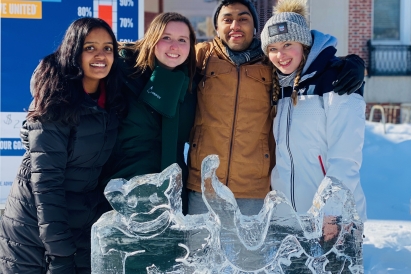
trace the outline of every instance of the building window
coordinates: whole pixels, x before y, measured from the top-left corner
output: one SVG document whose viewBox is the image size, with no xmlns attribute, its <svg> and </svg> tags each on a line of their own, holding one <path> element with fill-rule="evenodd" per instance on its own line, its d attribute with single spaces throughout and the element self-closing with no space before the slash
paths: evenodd
<svg viewBox="0 0 411 274">
<path fill-rule="evenodd" d="M 373 44 L 396 44 L 411 45 L 411 17 L 409 16 L 411 13 L 411 0 L 373 0 Z"/>
<path fill-rule="evenodd" d="M 374 21 L 373 36 L 373 40 L 400 40 L 400 5 L 401 0 L 374 0 Z"/>
<path fill-rule="evenodd" d="M 411 75 L 411 0 L 374 0 L 373 24 L 373 39 L 368 42 L 369 62 L 368 72 L 370 76 L 375 75 L 385 76 L 392 75 Z"/>
<path fill-rule="evenodd" d="M 411 20 L 409 15 L 411 12 L 411 0 L 374 0 L 373 25 L 373 40 L 368 42 L 369 58 L 369 75 L 411 75 Z"/>
</svg>

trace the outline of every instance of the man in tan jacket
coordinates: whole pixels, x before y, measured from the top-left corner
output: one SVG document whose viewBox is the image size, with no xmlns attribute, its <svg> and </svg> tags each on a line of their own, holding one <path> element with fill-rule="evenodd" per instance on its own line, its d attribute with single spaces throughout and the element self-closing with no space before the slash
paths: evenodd
<svg viewBox="0 0 411 274">
<path fill-rule="evenodd" d="M 271 103 L 272 93 L 272 68 L 266 60 L 262 51 L 260 40 L 254 37 L 258 30 L 258 16 L 254 6 L 249 0 L 225 0 L 217 7 L 214 17 L 214 23 L 217 34 L 213 41 L 196 44 L 197 68 L 202 77 L 197 89 L 198 100 L 194 125 L 191 136 L 188 160 L 189 172 L 187 187 L 189 191 L 188 214 L 200 214 L 208 211 L 202 199 L 201 188 L 201 164 L 204 158 L 211 154 L 218 154 L 220 161 L 220 165 L 217 171 L 218 179 L 233 192 L 242 213 L 246 215 L 255 215 L 261 210 L 265 196 L 270 190 L 270 172 L 275 163 L 274 146 L 274 139 L 272 133 Z"/>
</svg>

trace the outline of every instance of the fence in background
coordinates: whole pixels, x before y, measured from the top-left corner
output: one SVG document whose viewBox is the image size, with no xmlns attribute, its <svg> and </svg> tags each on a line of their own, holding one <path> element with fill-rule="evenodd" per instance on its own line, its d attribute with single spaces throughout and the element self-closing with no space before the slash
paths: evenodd
<svg viewBox="0 0 411 274">
<path fill-rule="evenodd" d="M 411 45 L 373 45 L 370 39 L 367 43 L 369 58 L 368 76 L 404 76 L 411 75 Z"/>
</svg>

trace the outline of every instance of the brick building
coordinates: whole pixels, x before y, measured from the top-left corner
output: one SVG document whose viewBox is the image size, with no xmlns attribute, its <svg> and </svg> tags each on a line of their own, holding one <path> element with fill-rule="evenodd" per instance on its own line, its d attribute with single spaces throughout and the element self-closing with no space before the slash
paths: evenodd
<svg viewBox="0 0 411 274">
<path fill-rule="evenodd" d="M 411 1 L 407 0 L 308 0 L 310 7 L 310 15 L 311 27 L 335 35 L 339 40 L 337 55 L 357 54 L 365 60 L 367 68 L 367 73 L 364 97 L 367 103 L 367 119 L 372 105 L 382 105 L 385 111 L 386 121 L 394 123 L 411 122 L 411 17 Z M 376 110 L 373 120 L 379 121 L 381 112 Z"/>
</svg>

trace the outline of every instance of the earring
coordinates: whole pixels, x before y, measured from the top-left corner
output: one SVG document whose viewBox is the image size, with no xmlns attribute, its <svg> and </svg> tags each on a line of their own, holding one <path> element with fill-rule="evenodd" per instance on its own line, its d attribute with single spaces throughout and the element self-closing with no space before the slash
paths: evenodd
<svg viewBox="0 0 411 274">
<path fill-rule="evenodd" d="M 254 28 L 254 35 L 256 35 L 256 32 L 257 34 L 256 28 Z"/>
</svg>

